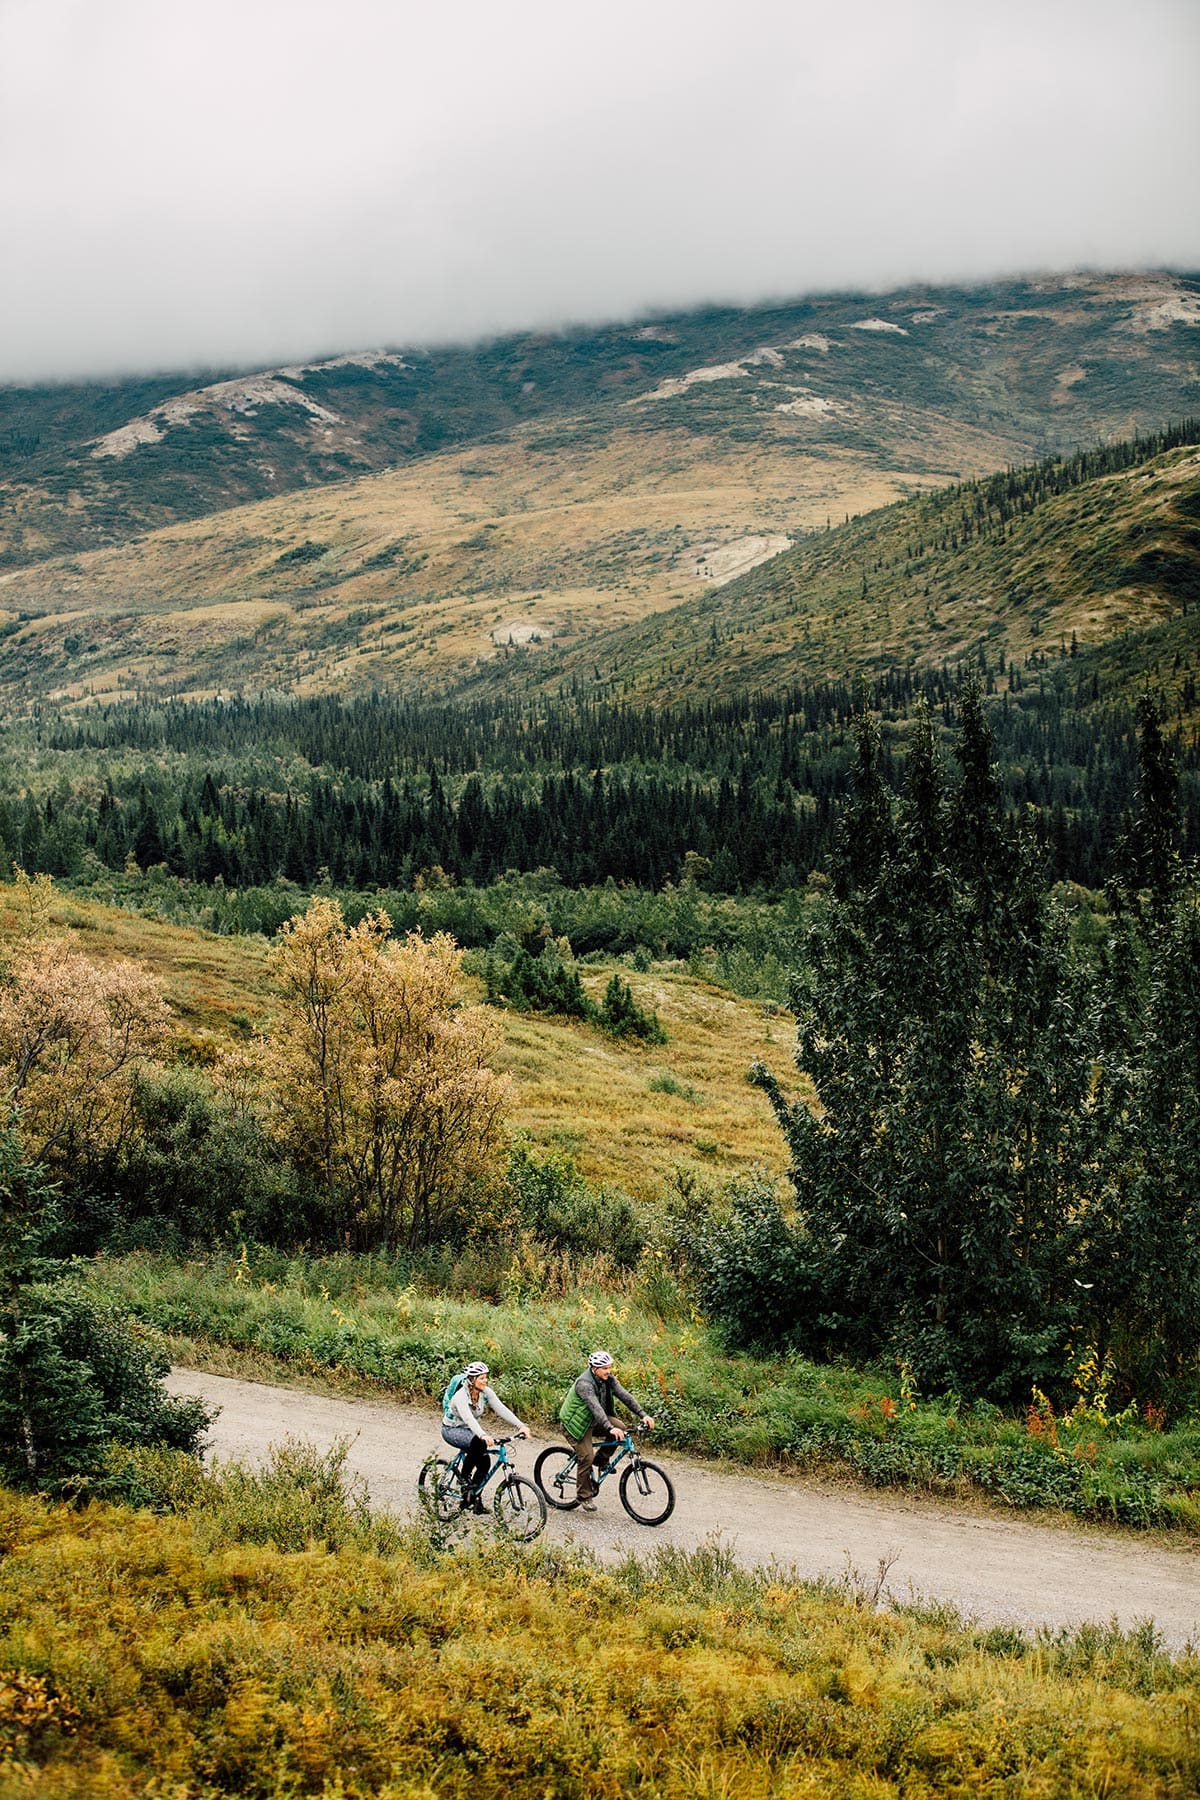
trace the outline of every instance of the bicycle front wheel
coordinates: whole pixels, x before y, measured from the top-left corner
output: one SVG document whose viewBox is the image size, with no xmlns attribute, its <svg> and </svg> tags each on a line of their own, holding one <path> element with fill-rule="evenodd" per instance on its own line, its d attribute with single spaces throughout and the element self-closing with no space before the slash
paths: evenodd
<svg viewBox="0 0 1200 1800">
<path fill-rule="evenodd" d="M 619 1490 L 621 1502 L 628 1515 L 638 1522 L 650 1526 L 660 1525 L 670 1516 L 675 1504 L 675 1490 L 669 1477 L 660 1466 L 640 1458 L 621 1474 Z"/>
<path fill-rule="evenodd" d="M 575 1488 L 575 1452 L 566 1445 L 552 1445 L 537 1457 L 534 1469 L 534 1479 L 548 1503 L 561 1511 L 574 1509 L 579 1503 Z"/>
<path fill-rule="evenodd" d="M 498 1528 L 506 1535 L 519 1541 L 527 1542 L 538 1536 L 545 1527 L 547 1516 L 546 1503 L 542 1493 L 534 1483 L 518 1475 L 510 1475 L 501 1482 L 494 1501 L 493 1509 Z"/>
<path fill-rule="evenodd" d="M 418 1479 L 418 1494 L 423 1505 L 442 1523 L 451 1523 L 462 1511 L 464 1493 L 459 1473 L 454 1464 L 444 1459 L 431 1458 L 422 1466 Z"/>
</svg>

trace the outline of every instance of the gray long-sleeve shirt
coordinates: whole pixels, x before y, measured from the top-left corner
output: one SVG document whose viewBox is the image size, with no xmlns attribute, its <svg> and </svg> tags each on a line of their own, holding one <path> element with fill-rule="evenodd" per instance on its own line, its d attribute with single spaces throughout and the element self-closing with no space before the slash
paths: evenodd
<svg viewBox="0 0 1200 1800">
<path fill-rule="evenodd" d="M 626 1390 L 612 1374 L 606 1381 L 599 1381 L 594 1372 L 588 1369 L 575 1382 L 575 1392 L 586 1404 L 591 1414 L 595 1426 L 607 1433 L 613 1401 L 619 1402 L 640 1419 L 645 1410 L 630 1392 Z"/>
<path fill-rule="evenodd" d="M 452 1422 L 465 1427 L 478 1437 L 487 1436 L 479 1422 L 481 1414 L 489 1408 L 503 1420 L 518 1429 L 524 1429 L 521 1421 L 504 1405 L 490 1385 L 484 1388 L 476 1404 L 472 1405 L 468 1384 L 465 1380 L 455 1392 L 450 1403 Z"/>
</svg>

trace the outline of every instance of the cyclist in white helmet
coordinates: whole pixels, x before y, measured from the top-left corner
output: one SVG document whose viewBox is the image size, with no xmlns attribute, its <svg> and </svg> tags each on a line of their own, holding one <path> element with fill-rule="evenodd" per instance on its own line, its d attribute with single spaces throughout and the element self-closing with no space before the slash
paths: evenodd
<svg viewBox="0 0 1200 1800">
<path fill-rule="evenodd" d="M 635 1415 L 644 1427 L 653 1427 L 654 1420 L 616 1378 L 614 1357 L 606 1349 L 590 1353 L 587 1368 L 570 1389 L 559 1411 L 559 1418 L 565 1432 L 575 1448 L 577 1459 L 577 1494 L 584 1511 L 595 1511 L 596 1489 L 592 1479 L 593 1465 L 603 1466 L 613 1452 L 611 1447 L 597 1451 L 597 1443 L 622 1432 L 622 1426 L 613 1416 L 614 1406 L 619 1403 Z"/>
<path fill-rule="evenodd" d="M 484 1432 L 479 1422 L 481 1415 L 490 1408 L 499 1418 L 513 1426 L 518 1436 L 529 1436 L 528 1428 L 500 1400 L 488 1382 L 489 1368 L 483 1361 L 473 1361 L 449 1383 L 443 1395 L 443 1415 L 442 1436 L 445 1442 L 466 1453 L 463 1468 L 466 1491 L 473 1511 L 481 1513 L 485 1510 L 479 1489 L 490 1468 L 489 1449 L 495 1440 Z"/>
</svg>

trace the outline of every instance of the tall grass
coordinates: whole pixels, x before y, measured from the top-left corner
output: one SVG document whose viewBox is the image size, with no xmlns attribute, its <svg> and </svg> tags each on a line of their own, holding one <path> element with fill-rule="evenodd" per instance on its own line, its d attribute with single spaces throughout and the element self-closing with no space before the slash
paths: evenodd
<svg viewBox="0 0 1200 1800">
<path fill-rule="evenodd" d="M 689 1312 L 656 1252 L 648 1252 L 638 1272 L 620 1277 L 598 1262 L 585 1280 L 562 1259 L 548 1263 L 520 1245 L 486 1283 L 489 1299 L 468 1291 L 479 1279 L 478 1252 L 423 1273 L 439 1285 L 428 1292 L 412 1264 L 378 1257 L 291 1258 L 258 1251 L 181 1263 L 144 1254 L 92 1264 L 91 1285 L 166 1336 L 177 1361 L 429 1400 L 471 1356 L 486 1357 L 521 1415 L 553 1429 L 561 1396 L 599 1343 L 620 1356 L 623 1381 L 655 1413 L 660 1441 L 679 1452 L 837 1473 L 872 1485 L 905 1487 L 953 1496 L 984 1495 L 1009 1508 L 1052 1507 L 1084 1518 L 1200 1534 L 1200 1420 L 1166 1431 L 1125 1415 L 1113 1420 L 1085 1393 L 1067 1418 L 1037 1408 L 1022 1416 L 912 1393 L 901 1369 L 873 1371 L 727 1353 L 705 1322 Z"/>
<path fill-rule="evenodd" d="M 170 1515 L 99 1504 L 75 1511 L 0 1492 L 0 1796 L 62 1800 L 144 1795 L 402 1800 L 457 1795 L 609 1800 L 628 1795 L 755 1800 L 772 1795 L 1184 1795 L 1200 1785 L 1200 1660 L 1170 1658 L 1150 1629 L 1043 1634 L 965 1627 L 947 1608 L 881 1610 L 861 1587 L 798 1583 L 779 1572 L 743 1571 L 718 1544 L 607 1568 L 557 1547 L 518 1550 L 488 1537 L 444 1543 L 427 1531 L 365 1521 L 348 1495 L 337 1527 L 336 1458 L 211 1477 Z M 320 1523 L 304 1536 L 305 1510 Z"/>
</svg>

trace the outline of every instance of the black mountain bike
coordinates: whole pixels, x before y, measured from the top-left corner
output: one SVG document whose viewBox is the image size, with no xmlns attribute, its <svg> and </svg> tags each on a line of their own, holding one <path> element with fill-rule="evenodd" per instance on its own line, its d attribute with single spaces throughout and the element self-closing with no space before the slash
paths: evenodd
<svg viewBox="0 0 1200 1800">
<path fill-rule="evenodd" d="M 442 1523 L 450 1523 L 469 1507 L 499 1471 L 505 1471 L 496 1490 L 492 1508 L 497 1526 L 507 1535 L 520 1541 L 530 1541 L 542 1532 L 547 1518 L 545 1498 L 536 1485 L 516 1472 L 508 1457 L 506 1447 L 514 1439 L 510 1436 L 497 1439 L 490 1449 L 491 1462 L 488 1472 L 478 1484 L 467 1483 L 463 1473 L 466 1451 L 459 1451 L 452 1461 L 432 1455 L 423 1464 L 418 1477 L 418 1494 L 421 1501 Z"/>
<path fill-rule="evenodd" d="M 602 1441 L 596 1449 L 617 1451 L 602 1465 L 594 1465 L 592 1479 L 597 1490 L 622 1462 L 629 1460 L 620 1477 L 619 1492 L 622 1505 L 631 1518 L 650 1527 L 665 1522 L 675 1507 L 675 1491 L 672 1481 L 660 1466 L 642 1457 L 630 1430 L 622 1436 Z M 555 1444 L 542 1451 L 535 1464 L 534 1478 L 546 1500 L 558 1510 L 572 1510 L 580 1504 L 575 1489 L 577 1452 L 569 1445 Z"/>
</svg>

